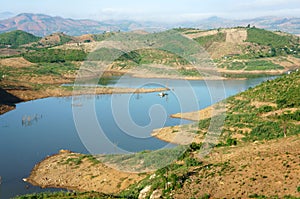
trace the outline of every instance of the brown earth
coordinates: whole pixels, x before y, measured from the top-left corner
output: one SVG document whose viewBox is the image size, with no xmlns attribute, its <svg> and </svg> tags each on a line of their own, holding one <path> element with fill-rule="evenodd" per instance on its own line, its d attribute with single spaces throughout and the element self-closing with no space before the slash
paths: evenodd
<svg viewBox="0 0 300 199">
<path fill-rule="evenodd" d="M 74 40 L 77 42 L 84 42 L 88 41 L 93 42 L 95 41 L 93 35 L 91 34 L 85 34 L 83 35 L 74 37 Z"/>
<path fill-rule="evenodd" d="M 228 29 L 223 31 L 226 33 L 226 42 L 231 43 L 242 43 L 246 40 L 248 35 L 247 34 L 247 30 L 245 29 Z"/>
<path fill-rule="evenodd" d="M 13 110 L 15 109 L 15 105 L 11 105 L 1 104 L 0 107 L 0 115 Z"/>
<path fill-rule="evenodd" d="M 211 154 L 203 160 L 204 165 L 212 164 L 204 169 L 194 168 L 193 172 L 188 181 L 186 181 L 181 189 L 177 189 L 173 194 L 173 198 L 201 198 L 206 194 L 213 198 L 247 198 L 255 194 L 268 197 L 277 196 L 280 198 L 289 195 L 300 197 L 300 192 L 296 190 L 300 185 L 300 136 L 291 137 L 265 142 L 248 143 L 241 146 L 221 148 L 215 148 Z"/>
<path fill-rule="evenodd" d="M 282 66 L 286 68 L 286 70 L 299 68 L 300 64 L 300 59 L 289 55 L 290 56 L 284 57 L 278 57 L 266 59 L 266 60 L 270 60 L 271 61 L 275 64 L 277 64 Z"/>
<path fill-rule="evenodd" d="M 8 56 L 19 55 L 21 53 L 20 50 L 16 49 L 4 48 L 0 48 L 0 57 L 4 57 Z"/>
<path fill-rule="evenodd" d="M 130 93 L 143 93 L 156 92 L 160 92 L 168 90 L 167 88 L 156 88 L 148 89 L 142 88 L 138 89 L 132 88 L 102 88 L 102 87 L 94 89 L 88 88 L 79 90 L 75 90 L 74 92 L 71 90 L 66 90 L 65 88 L 59 87 L 49 87 L 42 91 L 38 90 L 22 90 L 18 89 L 14 90 L 9 90 L 9 94 L 10 93 L 24 101 L 26 101 L 44 98 L 51 97 L 61 97 L 77 95 L 95 95 L 99 94 Z"/>
<path fill-rule="evenodd" d="M 196 30 L 192 32 L 195 32 L 191 34 L 185 34 L 184 32 L 184 36 L 190 39 L 191 39 L 207 36 L 216 35 L 219 31 L 217 30 L 203 31 Z M 192 31 L 188 31 L 186 32 L 190 32 Z"/>
<path fill-rule="evenodd" d="M 214 42 L 207 50 L 207 51 L 211 57 L 211 58 L 215 59 L 219 59 L 227 55 L 234 54 L 242 54 L 243 50 L 245 45 L 238 45 L 230 43 L 224 42 Z"/>
<path fill-rule="evenodd" d="M 214 106 L 209 106 L 209 107 L 202 109 L 198 111 L 183 113 L 172 114 L 171 117 L 175 118 L 179 118 L 188 120 L 197 121 L 207 119 L 220 114 L 222 111 L 226 111 L 224 110 L 215 108 Z"/>
<path fill-rule="evenodd" d="M 206 108 L 198 111 L 185 113 L 179 113 L 171 115 L 171 117 L 175 118 L 179 118 L 189 120 L 197 122 L 196 123 L 185 125 L 166 127 L 158 129 L 153 130 L 153 131 L 151 135 L 161 140 L 172 143 L 177 144 L 185 145 L 190 144 L 193 142 L 198 143 L 202 143 L 205 138 L 205 132 L 202 132 L 194 133 L 200 130 L 199 129 L 197 123 L 200 120 L 208 119 L 215 116 L 219 115 L 225 112 L 225 106 L 210 106 Z"/>
<path fill-rule="evenodd" d="M 1 88 L 0 89 L 0 115 L 9 111 L 13 110 L 15 108 L 15 104 L 20 102 L 23 101 L 19 98 L 13 95 L 5 90 Z"/>
<path fill-rule="evenodd" d="M 10 67 L 20 68 L 25 67 L 29 67 L 34 65 L 34 64 L 28 61 L 22 57 L 14 57 L 16 58 L 12 58 L 0 59 L 0 65 Z"/>
<path fill-rule="evenodd" d="M 62 149 L 59 154 L 56 154 L 47 158 L 35 166 L 30 175 L 30 177 L 24 180 L 36 186 L 39 186 L 43 188 L 51 187 L 58 188 L 64 188 L 79 191 L 94 191 L 108 194 L 117 193 L 144 178 L 146 174 L 128 173 L 119 171 L 109 167 L 102 163 L 92 159 L 86 158 L 82 158 L 83 154 L 73 153 Z"/>
<path fill-rule="evenodd" d="M 61 42 L 61 36 L 66 36 L 62 33 L 55 33 L 48 35 L 42 38 L 39 42 L 41 44 L 45 46 L 57 45 L 58 44 Z"/>
</svg>

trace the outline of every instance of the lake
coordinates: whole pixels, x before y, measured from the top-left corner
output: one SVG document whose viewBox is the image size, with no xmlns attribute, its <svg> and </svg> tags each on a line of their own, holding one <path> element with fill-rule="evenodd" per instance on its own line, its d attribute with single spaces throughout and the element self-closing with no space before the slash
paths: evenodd
<svg viewBox="0 0 300 199">
<path fill-rule="evenodd" d="M 136 152 L 144 150 L 153 150 L 175 146 L 159 140 L 150 136 L 152 129 L 187 123 L 191 121 L 170 118 L 169 115 L 180 112 L 193 111 L 206 107 L 219 101 L 256 85 L 269 78 L 257 78 L 245 80 L 205 81 L 193 81 L 158 79 L 146 79 L 124 77 L 117 82 L 111 82 L 106 85 L 109 86 L 132 87 L 136 88 L 143 87 L 147 88 L 165 86 L 171 89 L 165 97 L 161 97 L 156 93 L 134 94 L 123 94 L 84 96 L 41 99 L 17 104 L 16 109 L 0 116 L 0 156 L 1 160 L 0 173 L 2 180 L 0 187 L 0 198 L 8 198 L 18 195 L 46 191 L 29 185 L 21 180 L 28 177 L 32 168 L 47 156 L 57 153 L 61 149 L 66 149 L 80 153 L 103 153 L 107 154 L 116 153 Z M 90 137 L 88 136 L 103 131 L 102 137 Z M 86 107 L 91 108 L 87 112 Z M 93 123 L 96 118 L 97 124 Z"/>
</svg>

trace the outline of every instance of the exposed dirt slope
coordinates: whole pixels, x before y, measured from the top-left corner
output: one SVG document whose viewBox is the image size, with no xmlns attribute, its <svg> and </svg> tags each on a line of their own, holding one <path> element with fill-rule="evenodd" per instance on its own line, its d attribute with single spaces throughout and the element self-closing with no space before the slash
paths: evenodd
<svg viewBox="0 0 300 199">
<path fill-rule="evenodd" d="M 34 65 L 34 64 L 28 61 L 22 57 L 14 57 L 16 58 L 12 58 L 0 59 L 0 67 L 1 65 L 4 66 L 13 67 L 17 68 L 28 67 Z"/>
<path fill-rule="evenodd" d="M 243 146 L 227 148 L 217 148 L 209 157 L 204 160 L 205 164 L 213 164 L 211 166 L 201 170 L 194 169 L 195 173 L 191 176 L 189 180 L 185 182 L 183 188 L 175 191 L 174 198 L 198 198 L 208 194 L 212 198 L 247 198 L 257 195 L 270 197 L 273 196 L 283 197 L 289 195 L 300 197 L 300 192 L 296 190 L 300 185 L 300 136 L 295 136 L 278 140 L 249 144 Z"/>
<path fill-rule="evenodd" d="M 43 187 L 54 187 L 65 188 L 80 191 L 95 191 L 105 193 L 117 193 L 140 180 L 144 178 L 145 174 L 125 173 L 108 167 L 90 156 L 85 156 L 81 154 L 74 153 L 63 150 L 58 154 L 54 155 L 47 158 L 37 165 L 36 165 L 28 179 L 23 179 L 34 185 L 37 185 Z"/>
</svg>

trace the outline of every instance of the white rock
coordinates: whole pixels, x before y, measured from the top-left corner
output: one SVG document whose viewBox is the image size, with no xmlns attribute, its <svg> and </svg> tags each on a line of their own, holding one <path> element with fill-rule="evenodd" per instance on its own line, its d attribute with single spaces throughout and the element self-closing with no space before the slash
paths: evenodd
<svg viewBox="0 0 300 199">
<path fill-rule="evenodd" d="M 153 191 L 152 195 L 151 193 L 150 199 L 157 199 L 161 198 L 162 194 L 162 190 L 156 190 L 154 191 Z"/>
<path fill-rule="evenodd" d="M 169 189 L 167 188 L 171 187 L 172 183 L 171 182 L 167 182 L 165 185 L 165 189 Z"/>
<path fill-rule="evenodd" d="M 139 195 L 138 199 L 145 199 L 149 193 L 151 189 L 151 185 L 146 186 L 144 189 L 141 190 Z"/>
<path fill-rule="evenodd" d="M 150 180 L 155 178 L 156 176 L 155 172 L 153 175 L 151 175 L 149 179 L 150 179 Z"/>
</svg>

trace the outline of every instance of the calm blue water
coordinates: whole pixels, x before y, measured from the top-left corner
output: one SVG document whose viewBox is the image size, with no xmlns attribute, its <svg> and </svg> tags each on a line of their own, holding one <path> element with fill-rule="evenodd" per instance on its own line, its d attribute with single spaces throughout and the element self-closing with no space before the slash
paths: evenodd
<svg viewBox="0 0 300 199">
<path fill-rule="evenodd" d="M 169 115 L 179 112 L 194 111 L 208 106 L 218 101 L 254 86 L 267 79 L 261 78 L 246 80 L 210 81 L 192 81 L 157 79 L 134 79 L 124 78 L 117 86 L 132 87 L 151 87 L 166 86 L 170 88 L 169 95 L 163 98 L 159 97 L 158 93 L 138 94 L 120 94 L 76 97 L 52 98 L 42 99 L 18 104 L 15 110 L 0 116 L 0 156 L 1 160 L 0 173 L 2 180 L 0 187 L 0 198 L 9 198 L 21 194 L 45 191 L 37 187 L 29 186 L 21 180 L 28 177 L 32 168 L 48 155 L 55 154 L 62 148 L 81 153 L 109 153 L 134 152 L 148 149 L 153 150 L 173 146 L 150 136 L 152 129 L 161 127 L 188 123 L 189 121 L 169 118 Z M 92 137 L 92 141 L 88 143 L 88 135 L 99 133 L 99 125 L 103 133 L 102 137 Z M 85 109 L 94 103 L 92 112 Z M 94 127 L 93 118 L 97 120 L 98 127 Z M 91 142 L 93 146 L 89 146 Z"/>
</svg>

